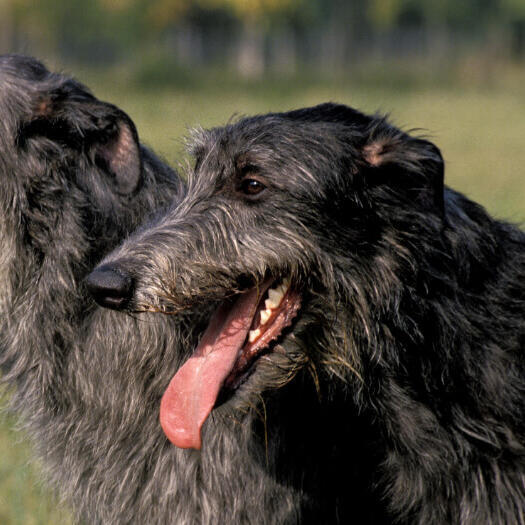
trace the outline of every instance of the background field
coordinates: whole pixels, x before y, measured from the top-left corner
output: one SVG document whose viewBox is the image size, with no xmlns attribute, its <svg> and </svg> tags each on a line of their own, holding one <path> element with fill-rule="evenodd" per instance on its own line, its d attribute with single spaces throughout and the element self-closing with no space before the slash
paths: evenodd
<svg viewBox="0 0 525 525">
<path fill-rule="evenodd" d="M 287 109 L 332 100 L 346 103 L 370 112 L 378 110 L 389 113 L 394 122 L 406 128 L 422 128 L 441 149 L 446 160 L 446 182 L 482 203 L 497 216 L 520 222 L 525 218 L 525 96 L 521 74 L 495 86 L 463 86 L 459 84 L 437 87 L 431 82 L 425 85 L 413 85 L 400 82 L 397 86 L 372 79 L 360 82 L 347 78 L 322 82 L 313 77 L 289 81 L 269 80 L 258 82 L 235 79 L 216 73 L 197 76 L 181 85 L 177 84 L 145 87 L 123 72 L 104 73 L 89 71 L 80 67 L 74 70 L 76 75 L 91 87 L 97 96 L 116 103 L 127 111 L 136 123 L 143 141 L 151 145 L 172 163 L 185 159 L 182 139 L 189 127 L 221 125 L 232 116 Z M 30 460 L 29 446 L 20 432 L 15 431 L 16 421 L 5 415 L 0 421 L 0 525 L 59 525 L 71 523 L 66 512 L 41 485 L 38 465 Z"/>
</svg>

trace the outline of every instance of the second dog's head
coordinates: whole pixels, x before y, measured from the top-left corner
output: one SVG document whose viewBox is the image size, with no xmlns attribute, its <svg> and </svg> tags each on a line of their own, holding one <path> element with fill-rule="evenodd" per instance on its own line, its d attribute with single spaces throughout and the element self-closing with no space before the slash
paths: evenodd
<svg viewBox="0 0 525 525">
<path fill-rule="evenodd" d="M 51 72 L 34 58 L 16 55 L 5 55 L 0 57 L 0 239 L 4 247 L 4 255 L 0 257 L 0 308 L 7 308 L 12 294 L 20 294 L 37 282 L 47 290 L 63 284 L 57 273 L 61 264 L 71 269 L 68 274 L 80 280 L 102 255 L 111 249 L 155 210 L 176 199 L 182 192 L 182 183 L 175 173 L 139 143 L 134 123 L 122 110 L 93 96 L 85 86 L 68 76 Z"/>
</svg>

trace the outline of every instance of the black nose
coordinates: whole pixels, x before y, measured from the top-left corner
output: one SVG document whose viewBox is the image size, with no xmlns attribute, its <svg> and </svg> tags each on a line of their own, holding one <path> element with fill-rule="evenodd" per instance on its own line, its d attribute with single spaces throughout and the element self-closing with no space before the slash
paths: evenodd
<svg viewBox="0 0 525 525">
<path fill-rule="evenodd" d="M 103 265 L 93 271 L 86 279 L 86 284 L 89 291 L 97 303 L 102 306 L 118 310 L 124 308 L 129 302 L 132 296 L 133 290 L 133 281 L 132 277 L 120 268 L 117 268 L 110 265 Z"/>
</svg>

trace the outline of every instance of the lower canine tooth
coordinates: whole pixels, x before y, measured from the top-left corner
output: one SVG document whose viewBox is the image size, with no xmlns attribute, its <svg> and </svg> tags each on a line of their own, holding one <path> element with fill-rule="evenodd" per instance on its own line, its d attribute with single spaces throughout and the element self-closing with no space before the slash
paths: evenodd
<svg viewBox="0 0 525 525">
<path fill-rule="evenodd" d="M 254 342 L 260 335 L 260 330 L 258 329 L 254 330 L 249 331 L 249 339 L 248 337 L 249 342 Z"/>
</svg>

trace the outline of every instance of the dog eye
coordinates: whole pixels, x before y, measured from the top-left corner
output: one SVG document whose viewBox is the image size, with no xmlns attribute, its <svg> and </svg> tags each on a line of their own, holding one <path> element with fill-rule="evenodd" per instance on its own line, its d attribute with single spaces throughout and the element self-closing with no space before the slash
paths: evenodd
<svg viewBox="0 0 525 525">
<path fill-rule="evenodd" d="M 247 177 L 241 181 L 240 189 L 245 195 L 250 196 L 254 196 L 260 194 L 267 187 L 263 183 L 256 179 Z"/>
</svg>

